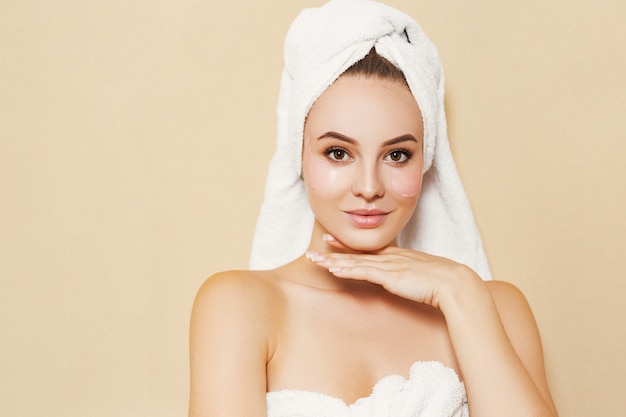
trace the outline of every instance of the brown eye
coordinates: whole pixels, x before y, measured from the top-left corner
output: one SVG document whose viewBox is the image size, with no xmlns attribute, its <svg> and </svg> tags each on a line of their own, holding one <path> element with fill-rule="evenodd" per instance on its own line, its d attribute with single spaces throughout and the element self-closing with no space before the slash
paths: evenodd
<svg viewBox="0 0 626 417">
<path fill-rule="evenodd" d="M 402 153 L 398 151 L 394 151 L 389 154 L 390 159 L 395 162 L 399 162 L 402 158 Z"/>
<path fill-rule="evenodd" d="M 346 150 L 341 148 L 331 148 L 326 151 L 326 154 L 331 160 L 339 162 L 345 161 L 347 160 L 349 156 Z"/>
<path fill-rule="evenodd" d="M 385 160 L 395 163 L 403 163 L 407 162 L 411 158 L 412 154 L 409 150 L 399 149 L 398 150 L 394 150 L 390 152 L 386 155 Z"/>
</svg>

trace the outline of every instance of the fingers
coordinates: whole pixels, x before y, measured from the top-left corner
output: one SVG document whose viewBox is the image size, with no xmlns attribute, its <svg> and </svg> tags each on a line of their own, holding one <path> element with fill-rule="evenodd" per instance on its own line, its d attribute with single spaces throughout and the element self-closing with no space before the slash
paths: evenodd
<svg viewBox="0 0 626 417">
<path fill-rule="evenodd" d="M 336 249 L 343 250 L 348 250 L 349 248 L 342 243 L 338 241 L 335 237 L 329 234 L 323 234 L 322 238 L 328 245 Z"/>
<path fill-rule="evenodd" d="M 432 299 L 433 288 L 420 269 L 414 265 L 415 261 L 406 257 L 390 255 L 338 254 L 332 253 L 328 254 L 308 253 L 307 255 L 312 262 L 326 269 L 337 278 L 364 281 L 379 285 L 391 293 L 407 299 L 419 302 L 427 302 Z"/>
<path fill-rule="evenodd" d="M 387 270 L 393 270 L 394 265 L 393 260 L 390 256 L 385 256 L 380 254 L 376 254 L 358 253 L 360 254 L 348 253 L 320 252 L 313 252 L 311 251 L 306 253 L 306 257 L 313 262 L 323 267 L 336 270 L 342 268 L 362 266 L 378 267 Z"/>
<path fill-rule="evenodd" d="M 422 252 L 393 246 L 389 246 L 378 251 L 370 253 L 330 252 L 307 252 L 306 257 L 315 264 L 326 269 L 337 278 L 367 281 L 381 286 L 390 293 L 416 302 L 425 303 L 434 307 L 439 307 L 442 295 L 446 297 L 453 285 L 458 285 L 471 280 L 459 279 L 475 272 L 463 265 L 446 258 L 432 255 Z M 324 240 L 331 248 L 342 249 L 346 248 L 341 242 L 329 235 L 325 235 Z"/>
<path fill-rule="evenodd" d="M 322 254 L 315 252 L 310 252 L 306 255 L 312 262 L 326 269 L 335 276 L 339 278 L 358 280 L 364 280 L 384 286 L 387 280 L 390 276 L 389 273 L 394 271 L 396 265 L 388 263 L 376 258 L 376 255 L 332 254 Z"/>
<path fill-rule="evenodd" d="M 335 276 L 343 279 L 362 280 L 383 286 L 389 291 L 394 286 L 393 282 L 406 271 L 406 261 L 397 256 L 374 254 L 327 253 L 307 252 L 307 258 L 317 265 L 326 269 Z"/>
<path fill-rule="evenodd" d="M 388 285 L 388 280 L 391 278 L 388 272 L 374 267 L 368 266 L 347 266 L 345 267 L 333 266 L 327 269 L 334 275 L 339 278 L 356 280 L 367 281 L 371 283 L 380 285 L 386 288 Z"/>
</svg>

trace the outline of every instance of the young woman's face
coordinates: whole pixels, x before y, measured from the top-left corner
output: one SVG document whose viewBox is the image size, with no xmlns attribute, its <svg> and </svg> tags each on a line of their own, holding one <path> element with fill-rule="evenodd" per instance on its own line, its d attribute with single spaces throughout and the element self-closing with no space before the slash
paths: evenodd
<svg viewBox="0 0 626 417">
<path fill-rule="evenodd" d="M 416 206 L 422 183 L 423 156 L 422 151 L 423 123 L 420 111 L 408 87 L 403 83 L 371 77 L 342 76 L 320 96 L 309 112 L 304 130 L 302 169 L 309 202 L 318 224 L 346 246 L 358 251 L 374 251 L 394 243 L 397 235 L 410 218 Z"/>
</svg>

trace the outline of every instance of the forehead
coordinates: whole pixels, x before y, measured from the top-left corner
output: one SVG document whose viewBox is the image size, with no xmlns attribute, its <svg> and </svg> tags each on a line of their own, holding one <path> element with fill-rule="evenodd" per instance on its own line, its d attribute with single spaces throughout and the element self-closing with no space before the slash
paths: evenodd
<svg viewBox="0 0 626 417">
<path fill-rule="evenodd" d="M 305 134 L 316 137 L 329 131 L 336 131 L 359 140 L 384 140 L 406 134 L 411 134 L 417 138 L 421 139 L 423 135 L 423 122 L 419 108 L 408 87 L 403 82 L 381 79 L 374 77 L 350 76 L 342 76 L 335 81 L 317 100 L 310 109 L 305 126 Z"/>
</svg>

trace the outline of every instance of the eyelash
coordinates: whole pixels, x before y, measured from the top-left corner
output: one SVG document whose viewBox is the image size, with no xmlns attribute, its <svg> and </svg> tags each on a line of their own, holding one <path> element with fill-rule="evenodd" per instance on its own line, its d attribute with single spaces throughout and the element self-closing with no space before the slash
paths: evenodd
<svg viewBox="0 0 626 417">
<path fill-rule="evenodd" d="M 403 159 L 398 161 L 391 160 L 392 163 L 399 165 L 407 163 L 412 157 L 414 153 L 410 150 L 405 148 L 398 148 L 400 149 L 395 149 L 387 153 L 386 157 L 384 158 L 387 159 L 392 154 L 397 153 L 401 154 L 401 159 L 403 156 Z"/>
<path fill-rule="evenodd" d="M 339 147 L 331 147 L 326 149 L 324 153 L 331 161 L 339 163 L 346 162 L 346 157 L 351 157 L 350 153 L 346 149 Z M 402 159 L 397 161 L 389 160 L 389 162 L 397 165 L 401 165 L 406 163 L 412 158 L 413 154 L 411 150 L 404 148 L 400 148 L 392 150 L 386 154 L 385 159 L 386 160 L 390 158 L 390 154 L 399 153 Z M 338 159 L 336 153 L 342 153 L 343 157 Z"/>
<path fill-rule="evenodd" d="M 346 162 L 345 158 L 341 159 L 337 159 L 335 153 L 337 152 L 341 152 L 346 156 L 350 157 L 350 153 L 345 149 L 340 147 L 331 147 L 327 149 L 326 149 L 324 153 L 331 161 L 336 162 Z"/>
</svg>

